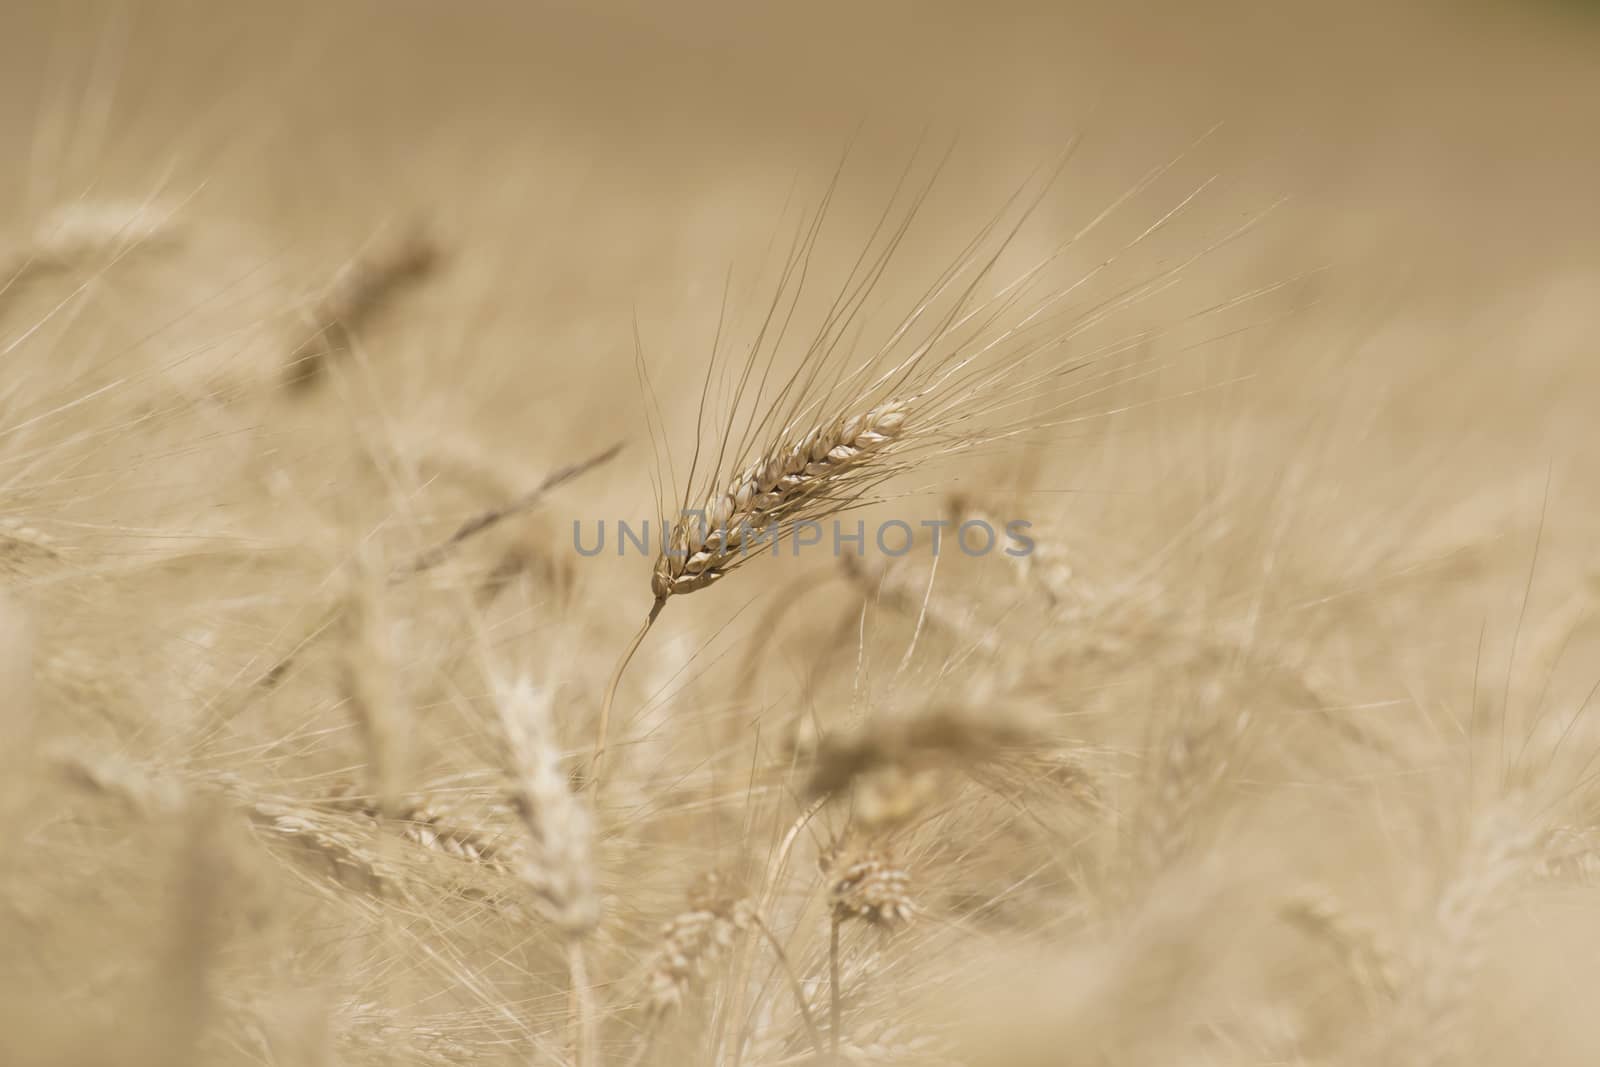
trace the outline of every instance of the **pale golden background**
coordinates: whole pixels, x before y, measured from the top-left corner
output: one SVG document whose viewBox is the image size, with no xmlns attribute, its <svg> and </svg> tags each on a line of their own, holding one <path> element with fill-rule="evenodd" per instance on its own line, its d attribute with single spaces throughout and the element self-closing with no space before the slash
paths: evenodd
<svg viewBox="0 0 1600 1067">
<path fill-rule="evenodd" d="M 20 3 L 0 12 L 0 715 L 0 1064 L 568 1063 L 568 970 L 548 922 L 521 905 L 517 880 L 336 804 L 372 762 L 343 697 L 338 640 L 312 641 L 280 687 L 255 682 L 341 600 L 353 558 L 401 559 L 554 469 L 622 439 L 624 454 L 383 603 L 406 792 L 458 806 L 483 834 L 516 835 L 496 805 L 499 755 L 485 674 L 525 675 L 553 691 L 560 744 L 581 765 L 610 668 L 648 606 L 648 559 L 574 558 L 570 520 L 654 516 L 652 443 L 634 360 L 636 326 L 679 460 L 687 452 L 726 279 L 743 329 L 765 308 L 767 252 L 845 160 L 817 284 L 834 287 L 912 153 L 955 150 L 874 308 L 890 324 L 1012 190 L 1081 135 L 1072 163 L 1017 242 L 1022 259 L 1069 234 L 1155 166 L 1183 157 L 1068 263 L 1084 272 L 1211 178 L 1180 221 L 1098 283 L 1104 293 L 1158 271 L 1282 199 L 1257 227 L 1102 332 L 1172 329 L 1144 351 L 1165 368 L 1105 398 L 1081 426 L 904 476 L 878 514 L 933 515 L 949 489 L 995 495 L 1071 563 L 1071 612 L 992 560 L 941 570 L 933 587 L 960 625 L 923 635 L 899 677 L 914 622 L 822 561 L 758 563 L 667 612 L 625 677 L 616 779 L 597 813 L 596 876 L 605 914 L 589 943 L 603 1063 L 816 1063 L 787 979 L 747 930 L 652 1038 L 645 1005 L 659 934 L 694 876 L 719 868 L 758 897 L 817 1018 L 829 1011 L 825 887 L 812 861 L 849 822 L 842 807 L 819 814 L 783 871 L 769 861 L 797 811 L 816 737 L 955 697 L 997 717 L 1020 705 L 1042 713 L 1048 739 L 951 780 L 894 843 L 920 914 L 905 931 L 848 930 L 842 1053 L 853 1064 L 1592 1064 L 1600 1054 L 1595 880 L 1599 558 L 1600 8 L 1591 3 L 1321 4 Z M 438 246 L 439 267 L 375 314 L 311 390 L 283 384 L 309 306 L 351 262 L 415 225 Z M 44 272 L 63 222 L 112 218 L 107 245 Z M 1210 329 L 1187 318 L 1196 308 L 1281 283 Z M 504 558 L 521 567 L 494 599 L 469 595 Z"/>
</svg>

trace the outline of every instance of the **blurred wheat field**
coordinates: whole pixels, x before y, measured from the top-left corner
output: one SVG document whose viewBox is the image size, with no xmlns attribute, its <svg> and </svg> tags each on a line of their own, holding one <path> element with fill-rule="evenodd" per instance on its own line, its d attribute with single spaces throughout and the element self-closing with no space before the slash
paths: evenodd
<svg viewBox="0 0 1600 1067">
<path fill-rule="evenodd" d="M 1596 283 L 1600 283 L 1600 14 L 1585 4 L 684 6 L 473 3 L 198 4 L 173 1 L 4 5 L 0 17 L 0 663 L 0 1064 L 965 1064 L 1594 1064 L 1600 1048 L 1588 1001 L 1600 955 L 1600 523 Z M 1019 374 L 997 413 L 1032 430 L 986 442 L 977 415 L 869 488 L 863 522 L 1025 518 L 1038 547 L 1027 559 L 930 552 L 757 559 L 662 612 L 619 677 L 603 777 L 592 754 L 608 681 L 652 603 L 649 556 L 576 551 L 573 526 L 657 519 L 730 404 L 795 241 L 827 206 L 771 379 L 805 370 L 841 291 L 862 299 L 830 351 L 842 359 L 882 344 L 1020 188 L 1037 203 L 1005 245 L 980 300 L 1087 228 L 1040 279 L 1082 326 Z M 855 291 L 852 271 L 883 219 L 911 221 L 883 272 Z M 1000 301 L 996 333 L 1024 314 Z"/>
</svg>

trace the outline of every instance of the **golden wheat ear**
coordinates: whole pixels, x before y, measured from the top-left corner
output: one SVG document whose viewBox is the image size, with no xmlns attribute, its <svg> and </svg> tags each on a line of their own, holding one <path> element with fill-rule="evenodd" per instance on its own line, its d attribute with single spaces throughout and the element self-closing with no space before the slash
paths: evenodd
<svg viewBox="0 0 1600 1067">
<path fill-rule="evenodd" d="M 781 537 L 783 526 L 836 512 L 858 497 L 867 480 L 879 474 L 874 461 L 886 455 L 905 429 L 909 405 L 906 401 L 888 401 L 854 416 L 843 416 L 814 427 L 792 442 L 780 440 L 734 478 L 725 491 L 711 495 L 700 515 L 679 517 L 665 535 L 651 575 L 654 600 L 645 622 L 621 655 L 604 695 L 589 780 L 598 781 L 608 742 L 610 720 L 617 690 L 627 666 L 670 598 L 707 588 L 750 558 L 749 547 L 755 537 Z"/>
</svg>

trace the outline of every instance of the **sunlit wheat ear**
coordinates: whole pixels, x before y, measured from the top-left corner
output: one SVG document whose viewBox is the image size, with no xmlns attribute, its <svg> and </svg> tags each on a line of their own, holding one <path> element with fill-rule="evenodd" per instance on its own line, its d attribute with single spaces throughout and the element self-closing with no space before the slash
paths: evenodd
<svg viewBox="0 0 1600 1067">
<path fill-rule="evenodd" d="M 497 686 L 495 703 L 503 736 L 509 800 L 526 832 L 530 850 L 520 876 L 565 938 L 570 979 L 572 1043 L 577 1067 L 590 1067 L 597 1053 L 598 1033 L 584 943 L 600 922 L 600 905 L 595 879 L 592 818 L 586 804 L 572 793 L 569 775 L 562 769 L 554 729 L 552 694 L 523 680 Z"/>
<path fill-rule="evenodd" d="M 906 428 L 910 401 L 891 400 L 859 414 L 814 427 L 793 441 L 780 440 L 731 480 L 726 489 L 708 498 L 703 504 L 703 522 L 696 517 L 678 517 L 658 558 L 652 574 L 652 592 L 658 601 L 711 586 L 749 556 L 747 541 L 769 536 L 776 528 L 836 511 L 855 499 L 850 482 L 869 470 L 872 460 L 887 452 Z"/>
<path fill-rule="evenodd" d="M 688 893 L 688 907 L 662 926 L 659 946 L 648 971 L 646 999 L 651 1017 L 658 1020 L 681 1007 L 688 992 L 735 944 L 737 934 L 752 927 L 756 911 L 750 901 L 730 891 L 721 878 L 711 875 L 700 880 Z"/>
<path fill-rule="evenodd" d="M 503 833 L 467 825 L 457 814 L 425 797 L 408 797 L 399 802 L 390 821 L 401 837 L 422 849 L 441 854 L 505 876 L 516 876 L 520 869 L 520 852 Z M 383 815 L 378 805 L 366 797 L 346 796 L 337 798 L 336 803 L 374 819 Z"/>
<path fill-rule="evenodd" d="M 680 516 L 664 539 L 652 573 L 653 604 L 646 621 L 623 654 L 604 695 L 590 779 L 598 780 L 608 735 L 610 712 L 623 671 L 669 598 L 706 588 L 750 558 L 752 541 L 778 538 L 796 522 L 818 519 L 854 503 L 878 471 L 878 464 L 905 433 L 909 403 L 905 401 L 885 401 L 858 415 L 842 416 L 791 439 L 781 438 L 729 482 L 726 489 L 707 498 L 701 516 Z"/>
<path fill-rule="evenodd" d="M 823 1054 L 823 1040 L 808 1005 L 806 994 L 779 939 L 773 934 L 755 904 L 732 887 L 731 882 L 717 871 L 699 877 L 688 893 L 688 907 L 662 926 L 660 944 L 647 971 L 645 1000 L 651 1024 L 630 1062 L 638 1065 L 647 1055 L 657 1031 L 666 1017 L 681 1008 L 686 995 L 735 947 L 740 933 L 752 931 L 760 934 L 775 955 L 788 981 L 803 1023 L 819 1057 Z"/>
<path fill-rule="evenodd" d="M 846 844 L 836 847 L 824 860 L 830 903 L 836 920 L 842 922 L 854 920 L 881 930 L 893 931 L 909 923 L 915 914 L 910 873 L 896 862 L 890 852 L 883 846 L 854 846 Z"/>
<path fill-rule="evenodd" d="M 314 870 L 345 888 L 387 896 L 403 897 L 406 893 L 406 879 L 400 867 L 374 847 L 371 822 L 340 817 L 315 808 L 266 800 L 248 800 L 242 806 L 260 837 L 294 860 L 296 865 Z"/>
<path fill-rule="evenodd" d="M 503 735 L 508 794 L 513 809 L 528 836 L 530 851 L 522 876 L 559 929 L 572 936 L 582 936 L 596 927 L 601 913 L 595 884 L 592 851 L 592 821 L 587 806 L 572 792 L 556 746 L 550 694 L 526 680 L 497 685 L 495 702 Z"/>
</svg>

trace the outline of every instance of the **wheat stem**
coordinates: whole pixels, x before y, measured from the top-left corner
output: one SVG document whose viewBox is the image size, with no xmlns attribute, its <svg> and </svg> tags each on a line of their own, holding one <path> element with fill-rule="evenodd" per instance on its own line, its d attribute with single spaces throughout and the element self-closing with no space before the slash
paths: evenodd
<svg viewBox="0 0 1600 1067">
<path fill-rule="evenodd" d="M 611 677 L 604 694 L 597 731 L 596 745 L 588 778 L 589 784 L 598 792 L 602 761 L 606 751 L 611 713 L 616 693 L 625 670 L 665 605 L 667 597 L 657 596 L 644 623 L 624 651 Z"/>
<path fill-rule="evenodd" d="M 754 926 L 762 935 L 772 949 L 790 986 L 803 1022 L 816 1050 L 819 1061 L 824 1057 L 823 1040 L 805 997 L 805 993 L 782 945 L 760 914 L 756 913 L 753 918 Z"/>
</svg>

